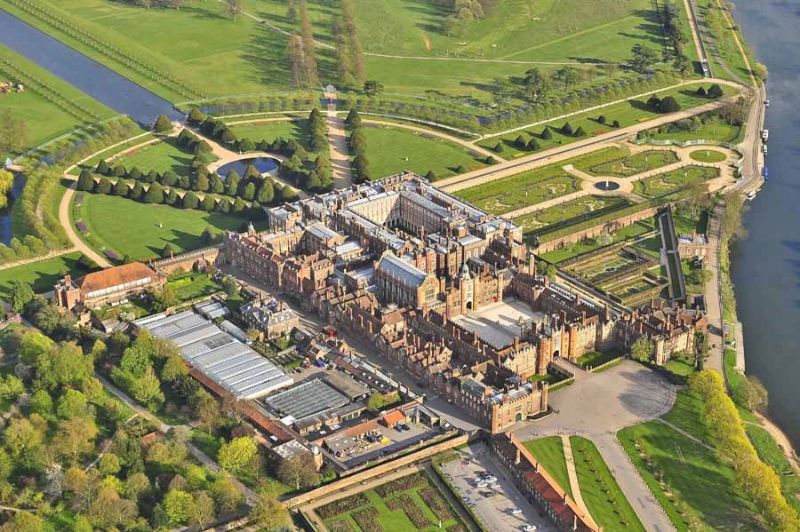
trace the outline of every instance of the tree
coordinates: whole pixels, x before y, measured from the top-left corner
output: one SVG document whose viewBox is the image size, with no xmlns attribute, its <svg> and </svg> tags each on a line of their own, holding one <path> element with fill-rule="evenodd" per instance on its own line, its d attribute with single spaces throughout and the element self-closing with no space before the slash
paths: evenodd
<svg viewBox="0 0 800 532">
<path fill-rule="evenodd" d="M 87 410 L 88 402 L 84 394 L 79 391 L 72 389 L 68 389 L 61 397 L 58 402 L 57 413 L 58 416 L 65 419 L 69 419 L 87 415 Z"/>
<path fill-rule="evenodd" d="M 524 136 L 520 135 L 518 135 L 514 142 L 515 146 L 519 149 L 525 149 L 527 145 L 527 141 Z"/>
<path fill-rule="evenodd" d="M 11 153 L 19 153 L 24 149 L 28 142 L 28 129 L 25 120 L 17 117 L 8 109 L 4 109 L 0 111 L 0 155 L 5 155 Z"/>
<path fill-rule="evenodd" d="M 31 412 L 44 416 L 51 416 L 53 408 L 53 401 L 49 393 L 43 389 L 39 389 L 30 397 L 29 405 Z"/>
<path fill-rule="evenodd" d="M 80 173 L 77 185 L 77 189 L 81 191 L 92 191 L 95 186 L 95 180 L 90 170 L 84 169 Z"/>
<path fill-rule="evenodd" d="M 612 123 L 612 127 L 615 128 L 620 128 L 621 126 L 619 120 L 614 120 Z"/>
<path fill-rule="evenodd" d="M 295 486 L 296 490 L 317 485 L 320 481 L 320 476 L 315 467 L 313 457 L 308 453 L 303 453 L 281 461 L 277 471 L 278 478 L 283 482 L 291 486 Z"/>
<path fill-rule="evenodd" d="M 702 97 L 707 97 L 707 93 L 704 87 L 702 86 L 700 86 L 697 90 L 696 92 L 697 96 Z"/>
<path fill-rule="evenodd" d="M 543 75 L 537 67 L 526 71 L 524 81 L 526 89 L 526 99 L 533 102 L 537 102 L 541 101 L 548 91 L 550 82 L 547 76 Z"/>
<path fill-rule="evenodd" d="M 360 116 L 358 112 L 354 107 L 349 111 L 344 123 L 351 129 L 358 128 L 361 124 L 361 120 Z"/>
<path fill-rule="evenodd" d="M 94 446 L 94 441 L 98 433 L 98 430 L 94 420 L 86 417 L 74 417 L 72 418 L 63 420 L 58 423 L 58 429 L 56 437 L 56 443 L 57 449 L 61 455 L 69 458 L 72 462 L 76 462 L 80 456 L 93 450 Z"/>
<path fill-rule="evenodd" d="M 723 90 L 719 84 L 712 84 L 708 91 L 708 97 L 713 99 L 717 99 L 721 98 L 724 94 Z"/>
<path fill-rule="evenodd" d="M 225 182 L 226 186 L 226 191 L 227 195 L 236 197 L 240 181 L 240 176 L 236 171 L 232 170 L 227 174 Z"/>
<path fill-rule="evenodd" d="M 229 475 L 222 472 L 211 486 L 211 492 L 217 504 L 218 511 L 221 513 L 229 513 L 234 511 L 240 507 L 245 501 L 244 495 L 239 488 L 233 481 Z"/>
<path fill-rule="evenodd" d="M 606 119 L 605 115 L 600 115 L 597 120 L 599 124 L 606 124 L 607 119 Z"/>
<path fill-rule="evenodd" d="M 658 62 L 659 56 L 656 51 L 640 44 L 633 45 L 632 51 L 633 57 L 630 63 L 631 68 L 638 73 L 645 73 L 649 71 L 652 66 Z"/>
<path fill-rule="evenodd" d="M 121 465 L 118 457 L 114 453 L 108 452 L 103 455 L 99 462 L 98 468 L 101 473 L 106 476 L 110 475 L 114 475 L 121 470 Z"/>
<path fill-rule="evenodd" d="M 129 193 L 129 197 L 134 200 L 139 200 L 143 197 L 145 192 L 142 182 L 136 182 L 132 188 Z"/>
<path fill-rule="evenodd" d="M 575 133 L 574 132 L 575 137 L 582 137 L 586 136 L 586 133 L 582 126 L 579 126 Z"/>
<path fill-rule="evenodd" d="M 162 250 L 161 255 L 161 257 L 165 259 L 173 257 L 175 253 L 175 249 L 174 248 L 171 244 L 167 243 Z"/>
<path fill-rule="evenodd" d="M 168 518 L 170 526 L 174 527 L 188 522 L 190 518 L 195 512 L 195 501 L 191 493 L 179 490 L 172 489 L 165 495 L 161 504 Z"/>
<path fill-rule="evenodd" d="M 258 493 L 250 515 L 257 525 L 268 530 L 275 530 L 290 526 L 291 520 L 286 508 L 276 497 L 266 490 L 262 489 Z"/>
<path fill-rule="evenodd" d="M 169 118 L 165 115 L 161 114 L 156 119 L 153 127 L 154 131 L 158 133 L 168 133 L 172 131 L 173 127 L 172 123 Z"/>
<path fill-rule="evenodd" d="M 560 130 L 563 135 L 571 136 L 574 132 L 572 126 L 568 123 L 570 122 L 566 122 L 561 128 Z"/>
<path fill-rule="evenodd" d="M 570 67 L 565 67 L 556 71 L 554 75 L 554 79 L 563 83 L 564 87 L 563 91 L 566 92 L 570 86 L 575 84 L 579 80 L 579 75 L 578 71 L 574 68 Z"/>
<path fill-rule="evenodd" d="M 653 95 L 647 100 L 646 104 L 649 109 L 654 112 L 659 112 L 661 109 L 661 99 L 657 95 Z"/>
<path fill-rule="evenodd" d="M 305 56 L 301 37 L 294 33 L 289 36 L 287 48 L 287 56 L 291 74 L 292 84 L 295 89 L 307 88 L 306 73 Z"/>
<path fill-rule="evenodd" d="M 254 199 L 256 190 L 255 185 L 252 181 L 247 183 L 244 187 L 242 194 L 242 199 L 247 201 L 251 201 Z"/>
<path fill-rule="evenodd" d="M 229 15 L 235 20 L 236 20 L 241 12 L 242 8 L 242 4 L 241 0 L 225 0 L 225 8 Z"/>
<path fill-rule="evenodd" d="M 34 297 L 34 292 L 30 284 L 24 281 L 18 280 L 12 281 L 11 298 L 11 307 L 14 312 L 21 313 L 25 307 Z"/>
<path fill-rule="evenodd" d="M 526 147 L 528 151 L 535 151 L 541 148 L 538 142 L 535 138 L 532 138 L 528 143 Z"/>
<path fill-rule="evenodd" d="M 254 143 L 251 139 L 242 139 L 239 143 L 239 151 L 246 152 L 255 151 L 256 147 Z"/>
<path fill-rule="evenodd" d="M 547 126 L 546 125 L 541 134 L 541 138 L 545 140 L 551 140 L 553 136 L 551 131 L 549 127 Z"/>
<path fill-rule="evenodd" d="M 660 107 L 660 111 L 663 113 L 670 113 L 677 112 L 681 110 L 681 106 L 673 96 L 668 96 L 661 100 Z"/>
<path fill-rule="evenodd" d="M 229 442 L 222 445 L 218 453 L 218 461 L 220 466 L 234 474 L 244 471 L 253 461 L 257 454 L 257 445 L 252 437 L 244 436 L 233 439 Z"/>
<path fill-rule="evenodd" d="M 164 202 L 164 195 L 162 187 L 159 183 L 152 183 L 149 187 L 143 198 L 145 203 L 156 204 L 160 204 Z"/>
<path fill-rule="evenodd" d="M 268 204 L 273 201 L 275 195 L 274 188 L 272 183 L 269 179 L 265 179 L 258 191 L 256 195 L 256 200 L 259 204 L 264 205 Z"/>
<path fill-rule="evenodd" d="M 632 358 L 641 362 L 647 362 L 652 358 L 655 347 L 652 341 L 647 338 L 642 336 L 633 343 L 631 347 L 631 356 Z"/>
<path fill-rule="evenodd" d="M 199 204 L 199 200 L 196 194 L 192 191 L 188 191 L 183 197 L 182 202 L 182 207 L 188 209 L 197 209 Z"/>
<path fill-rule="evenodd" d="M 317 87 L 319 83 L 317 63 L 315 57 L 315 43 L 306 0 L 301 0 L 299 9 L 301 37 L 302 47 L 304 56 L 305 76 L 306 87 Z"/>
<path fill-rule="evenodd" d="M 189 517 L 189 524 L 192 526 L 197 526 L 199 529 L 204 530 L 208 524 L 212 522 L 215 518 L 214 501 L 204 490 L 193 494 L 194 496 L 194 508 Z"/>
<path fill-rule="evenodd" d="M 379 81 L 375 80 L 368 80 L 364 82 L 363 91 L 369 96 L 376 96 L 383 92 L 384 87 Z"/>
<path fill-rule="evenodd" d="M 202 201 L 200 205 L 201 209 L 207 212 L 211 212 L 216 206 L 216 201 L 213 196 L 209 194 L 205 194 Z"/>
<path fill-rule="evenodd" d="M 130 191 L 130 188 L 125 180 L 119 179 L 114 185 L 113 190 L 113 194 L 117 196 L 123 197 L 127 197 Z"/>
</svg>

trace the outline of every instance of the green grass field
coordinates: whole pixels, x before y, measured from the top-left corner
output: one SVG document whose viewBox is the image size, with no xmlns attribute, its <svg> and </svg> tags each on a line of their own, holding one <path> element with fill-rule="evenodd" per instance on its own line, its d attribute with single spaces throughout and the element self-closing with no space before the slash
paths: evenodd
<svg viewBox="0 0 800 532">
<path fill-rule="evenodd" d="M 456 98 L 450 103 L 464 105 L 456 100 L 491 99 L 488 89 L 495 78 L 519 77 L 533 65 L 549 73 L 561 66 L 547 63 L 569 63 L 583 73 L 579 85 L 620 72 L 605 70 L 597 64 L 627 62 L 634 44 L 646 44 L 660 51 L 663 46 L 660 26 L 650 0 L 600 0 L 587 4 L 581 0 L 542 1 L 512 0 L 497 2 L 489 15 L 460 30 L 448 33 L 441 28 L 450 11 L 434 4 L 396 0 L 356 0 L 355 7 L 358 30 L 365 51 L 378 54 L 365 56 L 367 78 L 379 80 L 389 93 L 422 96 L 439 93 Z M 225 12 L 221 2 L 190 0 L 179 9 L 143 8 L 126 3 L 101 0 L 75 0 L 66 5 L 56 0 L 30 0 L 48 16 L 33 16 L 18 8 L 16 0 L 5 6 L 14 13 L 174 102 L 192 99 L 191 91 L 213 96 L 290 90 L 290 75 L 285 55 L 287 40 L 286 32 L 297 31 L 297 24 L 288 19 L 285 0 L 244 0 L 243 9 L 268 21 L 265 25 L 243 15 L 234 20 Z M 310 18 L 318 44 L 316 53 L 323 83 L 336 81 L 331 27 L 340 10 L 324 1 L 309 1 Z M 148 65 L 148 71 L 132 68 L 117 54 L 99 51 L 115 48 Z M 98 44 L 92 47 L 68 35 L 67 28 L 80 27 Z M 473 59 L 493 59 L 499 62 L 480 62 Z"/>
<path fill-rule="evenodd" d="M 627 499 L 622 492 L 608 467 L 594 444 L 586 438 L 575 436 L 569 436 L 577 475 L 582 497 L 595 521 L 605 530 L 614 531 L 644 531 L 645 529 Z"/>
<path fill-rule="evenodd" d="M 718 117 L 708 117 L 704 121 L 698 122 L 694 122 L 692 127 L 688 128 L 689 124 L 682 121 L 659 128 L 655 130 L 648 131 L 648 135 L 651 140 L 662 141 L 685 142 L 695 140 L 702 140 L 722 142 L 735 142 L 740 139 L 742 132 L 741 126 L 730 125 Z M 679 127 L 684 124 L 688 125 L 686 128 Z"/>
<path fill-rule="evenodd" d="M 55 282 L 65 274 L 70 272 L 77 276 L 87 272 L 78 264 L 81 254 L 76 252 L 20 266 L 0 270 L 0 297 L 8 297 L 13 281 L 20 281 L 30 283 L 36 292 L 46 292 L 52 290 Z"/>
<path fill-rule="evenodd" d="M 27 129 L 25 148 L 32 148 L 50 139 L 66 133 L 79 126 L 113 116 L 113 112 L 87 95 L 18 54 L 0 44 L 0 81 L 22 83 L 25 87 L 24 92 L 20 93 L 16 91 L 0 96 L 0 110 L 9 110 L 17 118 L 24 119 Z M 0 159 L 4 160 L 9 154 L 0 153 Z"/>
<path fill-rule="evenodd" d="M 565 195 L 578 190 L 580 179 L 571 176 L 558 165 L 552 165 L 472 187 L 456 192 L 455 195 L 492 214 L 501 214 L 539 203 L 546 200 Z"/>
<path fill-rule="evenodd" d="M 288 140 L 293 139 L 297 141 L 307 149 L 310 149 L 309 143 L 310 137 L 310 133 L 307 119 L 296 119 L 294 120 L 285 120 L 235 125 L 231 126 L 233 130 L 239 138 L 244 139 L 245 138 L 257 142 L 264 140 L 272 141 L 280 137 Z"/>
<path fill-rule="evenodd" d="M 590 195 L 571 200 L 545 209 L 514 218 L 514 222 L 522 227 L 525 233 L 537 230 L 552 224 L 583 218 L 598 210 L 625 205 L 627 201 L 618 197 L 603 197 Z"/>
<path fill-rule="evenodd" d="M 634 463 L 678 530 L 703 529 L 725 530 L 734 528 L 741 529 L 758 529 L 759 525 L 752 503 L 739 495 L 734 483 L 734 467 L 719 461 L 715 452 L 690 439 L 672 428 L 656 420 L 624 429 L 617 435 Z M 675 407 L 665 416 L 666 420 L 712 446 L 713 440 L 704 429 L 700 404 L 694 397 L 684 391 L 679 394 Z"/>
<path fill-rule="evenodd" d="M 368 126 L 364 128 L 367 147 L 366 156 L 369 161 L 371 174 L 376 180 L 403 170 L 412 171 L 425 176 L 430 170 L 439 178 L 455 175 L 459 166 L 463 166 L 467 171 L 486 167 L 485 162 L 469 153 L 467 148 L 444 140 L 407 130 L 397 128 Z"/>
<path fill-rule="evenodd" d="M 582 138 L 561 133 L 560 129 L 567 121 L 575 132 L 581 126 L 588 136 L 596 136 L 614 130 L 612 125 L 615 120 L 619 121 L 621 127 L 627 127 L 642 122 L 664 116 L 663 114 L 651 110 L 644 104 L 648 98 L 642 98 L 609 105 L 595 111 L 580 113 L 565 119 L 552 120 L 526 130 L 499 136 L 488 137 L 478 143 L 482 146 L 492 149 L 500 142 L 503 146 L 503 151 L 499 155 L 516 157 L 531 153 L 519 149 L 514 142 L 520 134 L 527 140 L 536 139 L 542 149 L 569 144 Z M 657 92 L 658 97 L 674 96 L 684 111 L 710 102 L 711 100 L 698 96 L 695 91 L 701 84 L 688 88 L 678 88 Z M 552 135 L 551 139 L 542 138 L 542 133 L 545 127 L 549 128 Z M 726 95 L 732 94 L 734 89 L 726 87 Z M 601 115 L 607 119 L 604 124 L 598 120 Z M 703 85 L 706 89 L 710 86 Z"/>
<path fill-rule="evenodd" d="M 113 250 L 121 257 L 128 256 L 134 259 L 145 259 L 160 255 L 166 244 L 172 245 L 178 252 L 202 247 L 206 245 L 201 236 L 204 230 L 209 227 L 217 233 L 227 229 L 235 230 L 247 223 L 244 218 L 217 213 L 210 213 L 198 210 L 185 210 L 163 205 L 145 204 L 119 197 L 86 193 L 81 207 L 77 209 L 76 217 L 80 217 L 86 224 L 89 234 L 86 238 L 90 245 L 101 252 L 107 249 Z"/>
<path fill-rule="evenodd" d="M 713 167 L 702 167 L 690 165 L 662 174 L 655 175 L 638 181 L 634 183 L 634 192 L 639 195 L 648 198 L 655 198 L 664 196 L 677 191 L 691 185 L 699 183 L 718 177 L 720 174 L 720 169 Z"/>
<path fill-rule="evenodd" d="M 524 442 L 524 446 L 541 464 L 544 468 L 571 497 L 573 494 L 569 479 L 561 437 L 557 436 L 543 438 Z"/>
<path fill-rule="evenodd" d="M 727 157 L 725 154 L 718 151 L 710 150 L 697 150 L 690 153 L 690 156 L 693 160 L 704 163 L 715 163 L 724 161 Z"/>
<path fill-rule="evenodd" d="M 118 164 L 122 164 L 129 170 L 136 166 L 144 173 L 154 170 L 161 173 L 171 170 L 179 175 L 188 175 L 191 170 L 191 163 L 194 155 L 180 148 L 173 138 L 166 138 L 156 143 L 138 148 L 109 162 L 112 167 Z"/>
</svg>

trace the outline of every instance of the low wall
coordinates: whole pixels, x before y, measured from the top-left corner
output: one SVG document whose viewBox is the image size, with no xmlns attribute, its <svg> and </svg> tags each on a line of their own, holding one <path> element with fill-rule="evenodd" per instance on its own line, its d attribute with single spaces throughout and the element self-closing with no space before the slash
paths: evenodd
<svg viewBox="0 0 800 532">
<path fill-rule="evenodd" d="M 462 435 L 421 450 L 417 452 L 380 465 L 357 474 L 345 477 L 337 481 L 284 501 L 285 506 L 290 509 L 295 509 L 316 499 L 352 486 L 373 478 L 393 471 L 400 468 L 428 458 L 442 452 L 459 446 L 468 442 L 468 435 Z"/>
<path fill-rule="evenodd" d="M 179 270 L 186 271 L 191 270 L 198 261 L 203 260 L 210 264 L 215 264 L 223 245 L 218 245 L 199 249 L 179 254 L 169 258 L 153 261 L 149 265 L 154 269 L 169 275 Z"/>
<path fill-rule="evenodd" d="M 536 254 L 541 254 L 556 250 L 562 247 L 576 243 L 588 238 L 593 238 L 605 233 L 613 232 L 629 226 L 641 220 L 653 217 L 658 210 L 658 207 L 651 207 L 635 213 L 630 214 L 614 220 L 600 223 L 594 226 L 548 241 L 541 243 L 536 249 Z"/>
</svg>

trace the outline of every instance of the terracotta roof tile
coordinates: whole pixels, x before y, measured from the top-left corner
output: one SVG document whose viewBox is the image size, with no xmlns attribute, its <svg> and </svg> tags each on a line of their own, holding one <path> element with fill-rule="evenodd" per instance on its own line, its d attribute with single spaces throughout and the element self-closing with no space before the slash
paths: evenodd
<svg viewBox="0 0 800 532">
<path fill-rule="evenodd" d="M 80 284 L 81 290 L 85 293 L 91 292 L 124 284 L 137 281 L 149 277 L 155 279 L 157 273 L 146 265 L 141 263 L 130 263 L 96 272 L 85 275 Z"/>
</svg>

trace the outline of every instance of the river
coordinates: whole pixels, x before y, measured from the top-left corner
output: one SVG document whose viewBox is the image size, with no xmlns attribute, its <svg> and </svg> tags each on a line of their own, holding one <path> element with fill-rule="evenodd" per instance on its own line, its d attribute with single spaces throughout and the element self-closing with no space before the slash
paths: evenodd
<svg viewBox="0 0 800 532">
<path fill-rule="evenodd" d="M 769 390 L 769 415 L 784 429 L 796 448 L 800 447 L 800 395 L 797 388 L 800 375 L 800 215 L 800 147 L 796 144 L 800 136 L 800 123 L 795 106 L 800 102 L 800 28 L 800 3 L 796 0 L 743 0 L 736 4 L 734 14 L 759 61 L 765 64 L 769 70 L 768 92 L 771 105 L 766 116 L 769 133 L 769 151 L 767 161 L 769 180 L 753 202 L 744 220 L 749 236 L 732 248 L 732 273 L 738 305 L 738 315 L 743 324 L 747 374 L 757 375 Z"/>
<path fill-rule="evenodd" d="M 183 115 L 174 109 L 171 103 L 150 91 L 120 75 L 99 63 L 0 9 L 0 44 L 10 48 L 114 110 L 127 115 L 143 125 L 150 126 L 158 115 L 164 114 L 173 119 L 180 119 Z"/>
</svg>

